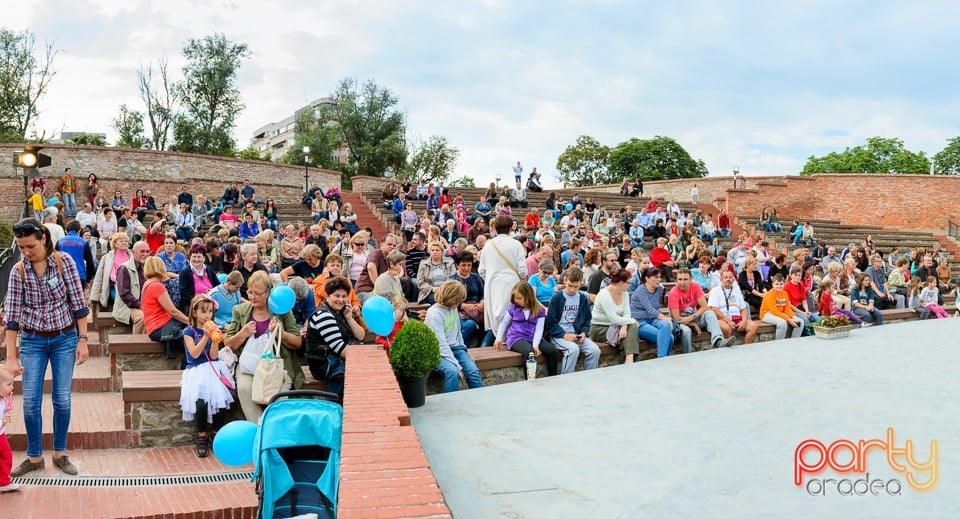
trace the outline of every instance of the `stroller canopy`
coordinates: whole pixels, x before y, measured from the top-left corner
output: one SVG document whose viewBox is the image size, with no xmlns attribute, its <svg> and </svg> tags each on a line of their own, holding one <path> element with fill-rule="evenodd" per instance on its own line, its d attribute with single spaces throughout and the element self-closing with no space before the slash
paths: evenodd
<svg viewBox="0 0 960 519">
<path fill-rule="evenodd" d="M 267 407 L 262 416 L 254 444 L 255 467 L 253 481 L 263 476 L 263 517 L 272 517 L 275 501 L 292 489 L 295 482 L 288 466 L 278 450 L 290 447 L 306 447 L 313 446 L 330 448 L 330 453 L 326 468 L 316 484 L 319 491 L 336 507 L 339 476 L 343 410 L 339 404 L 323 400 L 291 398 L 274 402 Z"/>
</svg>

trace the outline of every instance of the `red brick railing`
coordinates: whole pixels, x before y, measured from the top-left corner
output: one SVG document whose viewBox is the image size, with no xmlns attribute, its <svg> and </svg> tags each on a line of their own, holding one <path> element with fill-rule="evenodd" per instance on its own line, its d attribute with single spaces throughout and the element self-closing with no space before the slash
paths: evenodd
<svg viewBox="0 0 960 519">
<path fill-rule="evenodd" d="M 415 429 L 410 424 L 410 416 L 385 353 L 380 347 L 368 345 L 352 345 L 347 350 L 347 366 L 345 382 L 344 413 L 338 516 L 344 518 L 367 517 L 452 517 L 430 467 Z"/>
</svg>

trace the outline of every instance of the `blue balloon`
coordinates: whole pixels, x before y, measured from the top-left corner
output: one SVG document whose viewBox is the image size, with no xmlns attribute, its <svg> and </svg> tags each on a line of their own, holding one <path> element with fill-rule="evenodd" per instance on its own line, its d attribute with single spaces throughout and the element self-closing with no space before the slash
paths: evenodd
<svg viewBox="0 0 960 519">
<path fill-rule="evenodd" d="M 572 211 L 573 209 L 573 205 L 569 203 L 565 205 L 565 207 L 567 211 Z"/>
<path fill-rule="evenodd" d="M 218 273 L 217 276 L 218 281 L 222 284 L 226 282 L 227 278 L 228 277 L 226 273 Z"/>
<path fill-rule="evenodd" d="M 386 337 L 392 333 L 395 323 L 395 314 L 394 309 L 390 302 L 385 298 L 381 296 L 372 296 L 362 305 L 362 315 L 365 323 L 369 329 L 378 335 Z"/>
<path fill-rule="evenodd" d="M 238 420 L 228 424 L 218 431 L 213 442 L 213 450 L 216 457 L 221 463 L 228 466 L 237 467 L 251 463 L 253 459 L 253 446 L 258 427 L 255 423 L 244 420 Z"/>
<path fill-rule="evenodd" d="M 271 312 L 276 315 L 282 315 L 292 310 L 296 302 L 296 297 L 294 291 L 287 286 L 283 285 L 279 285 L 272 289 L 268 300 L 268 305 Z"/>
</svg>

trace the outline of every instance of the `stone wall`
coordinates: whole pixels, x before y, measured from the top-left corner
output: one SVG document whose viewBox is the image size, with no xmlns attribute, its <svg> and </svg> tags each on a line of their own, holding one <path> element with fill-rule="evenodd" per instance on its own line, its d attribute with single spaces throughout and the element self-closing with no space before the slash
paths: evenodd
<svg viewBox="0 0 960 519">
<path fill-rule="evenodd" d="M 935 175 L 830 174 L 781 177 L 778 183 L 761 183 L 755 188 L 731 190 L 727 193 L 729 213 L 736 216 L 758 216 L 764 206 L 776 207 L 782 219 L 804 218 L 838 220 L 849 225 L 878 225 L 907 230 L 921 230 L 941 234 L 946 232 L 948 220 L 960 221 L 960 206 L 957 195 L 960 191 L 960 177 Z"/>
<path fill-rule="evenodd" d="M 158 203 L 176 196 L 184 183 L 194 196 L 201 194 L 219 199 L 229 182 L 239 182 L 249 179 L 257 190 L 258 198 L 271 196 L 280 204 L 298 203 L 302 197 L 304 181 L 304 168 L 300 166 L 204 155 L 109 147 L 58 145 L 46 145 L 41 152 L 51 157 L 52 165 L 41 170 L 43 176 L 48 179 L 48 194 L 59 188 L 59 182 L 49 179 L 58 179 L 66 167 L 72 168 L 74 175 L 84 181 L 89 174 L 96 174 L 107 198 L 111 197 L 119 189 L 128 200 L 138 188 L 150 189 Z M 19 216 L 23 201 L 23 170 L 7 162 L 8 166 L 0 166 L 0 219 L 10 221 Z M 309 167 L 310 183 L 317 181 L 324 190 L 332 185 L 340 186 L 340 172 Z M 11 158 L 16 151 L 24 149 L 22 145 L 0 144 L 0 155 Z"/>
<path fill-rule="evenodd" d="M 695 183 L 698 189 L 700 204 L 712 204 L 718 200 L 722 202 L 728 189 L 733 188 L 733 176 L 708 177 L 701 178 L 644 181 L 644 197 L 656 196 L 661 201 L 673 200 L 681 203 L 691 203 L 691 189 Z M 783 177 L 739 177 L 736 187 L 752 189 L 757 187 L 759 183 Z M 608 184 L 604 185 L 579 187 L 575 189 L 580 192 L 619 192 L 619 184 Z"/>
</svg>

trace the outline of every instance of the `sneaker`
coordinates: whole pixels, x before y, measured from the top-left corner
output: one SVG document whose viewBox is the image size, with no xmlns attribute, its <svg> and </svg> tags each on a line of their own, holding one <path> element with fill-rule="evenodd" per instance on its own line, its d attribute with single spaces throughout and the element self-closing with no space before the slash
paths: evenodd
<svg viewBox="0 0 960 519">
<path fill-rule="evenodd" d="M 33 462 L 28 458 L 16 468 L 11 471 L 10 476 L 13 477 L 22 477 L 36 470 L 41 470 L 45 467 L 45 462 L 43 458 L 38 462 Z"/>
<path fill-rule="evenodd" d="M 63 455 L 58 458 L 53 458 L 54 465 L 58 467 L 63 472 L 68 475 L 78 475 L 78 470 L 75 465 L 70 462 L 67 455 Z"/>
<path fill-rule="evenodd" d="M 873 324 L 865 321 L 861 323 L 860 326 L 862 328 L 870 327 Z"/>
<path fill-rule="evenodd" d="M 207 457 L 209 453 L 208 444 L 208 437 L 205 435 L 197 435 L 196 440 L 196 454 L 199 458 L 203 458 Z"/>
<path fill-rule="evenodd" d="M 712 349 L 716 349 L 720 347 L 724 339 L 721 337 L 719 337 L 712 341 Z"/>
<path fill-rule="evenodd" d="M 15 483 L 11 483 L 5 486 L 0 486 L 0 493 L 5 492 L 11 492 L 16 491 L 20 489 L 20 485 Z"/>
<path fill-rule="evenodd" d="M 731 337 L 721 340 L 719 347 L 723 348 L 724 347 L 728 347 L 732 346 L 736 339 L 736 335 L 734 334 L 735 335 L 731 335 Z"/>
</svg>

